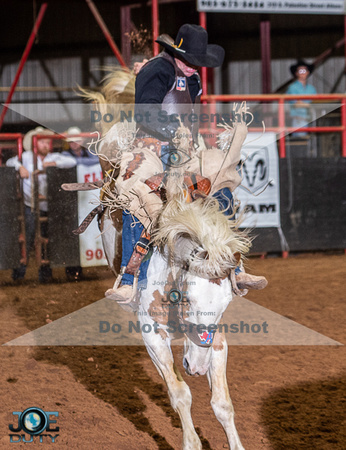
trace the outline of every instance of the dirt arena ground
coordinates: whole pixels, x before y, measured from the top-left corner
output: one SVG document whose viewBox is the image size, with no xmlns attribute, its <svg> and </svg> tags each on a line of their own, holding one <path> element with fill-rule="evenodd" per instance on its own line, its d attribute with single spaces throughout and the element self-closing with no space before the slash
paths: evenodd
<svg viewBox="0 0 346 450">
<path fill-rule="evenodd" d="M 133 347 L 3 347 L 1 351 L 0 384 L 0 449 L 13 448 L 9 436 L 9 424 L 14 422 L 12 412 L 36 406 L 48 411 L 59 411 L 59 435 L 53 448 L 134 450 L 143 449 L 181 449 L 182 437 L 179 419 L 170 406 L 166 389 L 143 346 Z M 236 425 L 243 444 L 247 450 L 272 449 L 319 449 L 346 449 L 346 349 L 342 346 L 248 346 L 229 346 L 228 377 L 230 391 L 236 413 Z M 264 274 L 270 282 L 265 290 L 248 294 L 248 299 L 335 340 L 346 344 L 346 300 L 345 291 L 346 255 L 304 254 L 284 260 L 280 258 L 250 259 L 248 265 L 251 273 Z M 36 267 L 30 267 L 27 278 L 21 286 L 11 283 L 10 271 L 0 272 L 1 344 L 6 342 L 102 298 L 105 291 L 114 281 L 107 268 L 93 268 L 85 271 L 86 281 L 67 283 L 62 269 L 54 269 L 54 284 L 38 285 Z M 216 450 L 228 448 L 226 438 L 210 407 L 210 394 L 205 377 L 191 378 L 185 375 L 182 365 L 182 348 L 175 347 L 174 352 L 177 364 L 192 392 L 193 400 L 192 415 L 204 448 Z M 49 446 L 35 442 L 32 447 L 45 448 Z M 24 444 L 17 443 L 16 448 L 24 448 Z"/>
</svg>

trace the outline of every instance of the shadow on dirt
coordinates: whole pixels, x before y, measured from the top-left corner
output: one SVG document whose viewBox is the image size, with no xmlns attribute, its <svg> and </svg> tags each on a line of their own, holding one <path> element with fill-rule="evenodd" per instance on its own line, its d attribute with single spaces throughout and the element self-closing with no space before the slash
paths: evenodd
<svg viewBox="0 0 346 450">
<path fill-rule="evenodd" d="M 261 409 L 262 421 L 267 430 L 267 435 L 274 450 L 316 449 L 323 450 L 346 448 L 346 420 L 345 416 L 346 406 L 346 378 L 319 381 L 314 383 L 305 383 L 278 390 L 266 400 Z"/>
<path fill-rule="evenodd" d="M 164 385 L 154 382 L 144 370 L 141 361 L 149 357 L 144 347 L 64 347 L 38 348 L 34 359 L 47 361 L 56 364 L 63 364 L 69 367 L 77 380 L 85 385 L 87 389 L 100 399 L 116 407 L 123 416 L 129 420 L 141 431 L 148 433 L 156 442 L 160 450 L 174 450 L 162 435 L 152 427 L 145 414 L 146 406 L 138 394 L 138 390 L 145 392 L 154 403 L 161 408 L 170 419 L 174 427 L 181 428 L 179 416 L 175 413 L 170 404 L 167 391 Z M 204 450 L 211 449 L 209 442 L 200 435 Z"/>
<path fill-rule="evenodd" d="M 37 347 L 34 356 L 36 360 L 42 360 L 54 364 L 62 364 L 69 367 L 77 381 L 83 384 L 94 395 L 117 408 L 122 415 L 133 423 L 138 430 L 148 433 L 156 442 L 160 450 L 174 450 L 161 433 L 161 424 L 152 425 L 146 417 L 146 407 L 138 391 L 143 391 L 171 420 L 172 425 L 177 428 L 182 428 L 178 414 L 172 409 L 165 384 L 153 381 L 143 367 L 145 363 L 152 364 L 144 345 L 136 347 L 100 346 L 94 347 Z M 24 321 L 29 329 L 34 330 L 46 324 L 48 320 L 55 320 L 94 302 L 105 289 L 100 281 L 101 276 L 107 280 L 107 275 L 101 270 L 90 270 L 88 274 L 89 280 L 76 283 L 59 282 L 43 286 L 35 283 L 32 279 L 28 280 L 24 289 L 20 289 L 11 283 L 6 283 L 7 305 L 13 307 Z M 211 450 L 209 442 L 196 430 L 199 435 L 205 450 Z M 62 280 L 65 272 L 56 270 Z M 97 275 L 99 281 L 94 281 L 90 283 Z"/>
<path fill-rule="evenodd" d="M 146 373 L 141 365 L 141 360 L 147 356 L 145 348 L 141 347 L 54 347 L 48 348 L 44 347 L 37 350 L 35 359 L 47 361 L 54 364 L 63 364 L 69 367 L 77 380 L 96 396 L 116 407 L 123 416 L 129 420 L 140 430 L 149 434 L 157 443 L 160 449 L 172 449 L 164 437 L 152 427 L 145 415 L 146 406 L 136 391 L 140 389 L 148 395 L 152 401 L 162 408 L 171 419 L 173 426 L 180 427 L 179 417 L 171 408 L 167 394 L 162 385 L 153 382 Z"/>
</svg>

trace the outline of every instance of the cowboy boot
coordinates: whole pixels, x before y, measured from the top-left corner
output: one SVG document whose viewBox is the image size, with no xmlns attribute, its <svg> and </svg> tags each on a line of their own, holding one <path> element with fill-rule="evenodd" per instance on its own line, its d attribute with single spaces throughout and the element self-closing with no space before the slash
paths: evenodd
<svg viewBox="0 0 346 450">
<path fill-rule="evenodd" d="M 122 302 L 126 303 L 126 302 L 130 301 L 133 295 L 133 287 L 130 285 L 123 285 L 116 289 L 108 289 L 105 294 L 106 297 L 112 300 L 114 300 L 118 302 Z"/>
<path fill-rule="evenodd" d="M 235 280 L 236 278 L 237 287 L 240 289 L 252 289 L 259 290 L 264 288 L 267 286 L 268 282 L 265 277 L 252 275 L 244 272 L 240 272 L 240 273 L 236 275 Z"/>
<path fill-rule="evenodd" d="M 136 312 L 138 310 L 139 306 L 138 302 L 134 293 L 131 285 L 123 285 L 117 289 L 110 289 L 106 291 L 105 295 L 108 299 L 116 301 L 121 308 L 127 312 L 132 313 Z"/>
</svg>

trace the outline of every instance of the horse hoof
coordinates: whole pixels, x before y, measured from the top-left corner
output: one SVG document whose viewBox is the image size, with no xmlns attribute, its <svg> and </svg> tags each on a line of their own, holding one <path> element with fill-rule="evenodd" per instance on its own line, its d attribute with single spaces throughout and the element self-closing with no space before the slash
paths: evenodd
<svg viewBox="0 0 346 450">
<path fill-rule="evenodd" d="M 244 272 L 240 272 L 236 277 L 236 281 L 238 289 L 251 289 L 258 290 L 263 289 L 267 286 L 268 282 L 265 277 L 261 276 L 256 276 L 248 274 Z"/>
</svg>

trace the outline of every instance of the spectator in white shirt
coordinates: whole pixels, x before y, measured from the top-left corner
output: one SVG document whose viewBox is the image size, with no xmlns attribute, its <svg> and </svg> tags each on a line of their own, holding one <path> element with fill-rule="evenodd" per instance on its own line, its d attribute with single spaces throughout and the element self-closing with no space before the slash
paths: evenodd
<svg viewBox="0 0 346 450">
<path fill-rule="evenodd" d="M 35 236 L 35 215 L 33 206 L 33 187 L 32 180 L 34 169 L 34 162 L 32 150 L 32 137 L 37 134 L 42 135 L 47 135 L 47 139 L 39 139 L 37 143 L 37 169 L 43 171 L 48 167 L 56 167 L 62 169 L 70 168 L 75 166 L 76 162 L 74 158 L 56 153 L 50 153 L 51 147 L 51 139 L 48 137 L 54 133 L 41 127 L 38 127 L 34 130 L 32 130 L 24 136 L 23 144 L 25 151 L 22 155 L 22 161 L 19 160 L 17 156 L 8 160 L 5 164 L 10 167 L 14 167 L 19 173 L 23 183 L 25 225 L 26 237 L 26 247 L 27 259 L 34 244 Z M 44 283 L 50 281 L 52 277 L 52 272 L 49 264 L 43 264 L 39 270 L 39 281 Z M 38 175 L 38 182 L 39 196 L 47 197 L 47 177 L 44 173 Z M 19 280 L 24 279 L 26 271 L 26 265 L 21 264 L 19 268 L 14 269 L 12 275 L 13 280 Z M 48 206 L 47 201 L 39 201 L 40 216 L 47 216 Z M 47 237 L 47 223 L 43 222 L 41 226 L 41 233 L 43 237 Z"/>
</svg>

